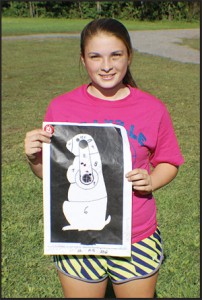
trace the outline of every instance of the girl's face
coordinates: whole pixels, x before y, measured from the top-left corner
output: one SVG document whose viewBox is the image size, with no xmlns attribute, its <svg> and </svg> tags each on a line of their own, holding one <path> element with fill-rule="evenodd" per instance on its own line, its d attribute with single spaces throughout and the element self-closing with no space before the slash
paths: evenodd
<svg viewBox="0 0 202 300">
<path fill-rule="evenodd" d="M 121 40 L 114 36 L 103 33 L 99 33 L 101 34 L 94 36 L 90 39 L 87 42 L 85 49 L 84 57 L 81 57 L 83 63 L 92 81 L 92 86 L 104 93 L 112 91 L 117 91 L 124 86 L 122 82 L 127 70 L 128 66 L 130 63 L 130 58 L 128 55 L 127 48 Z"/>
</svg>

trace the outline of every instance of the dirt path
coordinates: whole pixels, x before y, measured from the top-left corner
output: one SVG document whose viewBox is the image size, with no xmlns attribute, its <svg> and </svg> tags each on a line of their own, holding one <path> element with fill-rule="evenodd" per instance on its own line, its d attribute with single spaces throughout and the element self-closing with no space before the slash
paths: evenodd
<svg viewBox="0 0 202 300">
<path fill-rule="evenodd" d="M 130 32 L 131 39 L 133 44 L 133 48 L 140 52 L 169 58 L 173 60 L 179 61 L 185 63 L 191 63 L 200 64 L 200 51 L 196 50 L 184 45 L 180 45 L 183 38 L 191 39 L 200 37 L 200 29 L 174 29 L 172 30 L 164 30 L 142 31 Z"/>
<path fill-rule="evenodd" d="M 129 31 L 133 47 L 135 49 L 139 52 L 144 53 L 165 57 L 169 58 L 173 60 L 178 61 L 185 63 L 189 63 L 200 64 L 200 51 L 191 48 L 180 44 L 183 38 L 191 39 L 200 37 L 200 29 L 174 29 L 170 30 L 156 30 L 134 31 Z M 58 33 L 54 34 L 38 34 L 34 35 L 14 36 L 2 37 L 2 40 L 22 40 L 54 38 L 78 38 L 81 36 L 78 34 L 69 34 Z"/>
</svg>

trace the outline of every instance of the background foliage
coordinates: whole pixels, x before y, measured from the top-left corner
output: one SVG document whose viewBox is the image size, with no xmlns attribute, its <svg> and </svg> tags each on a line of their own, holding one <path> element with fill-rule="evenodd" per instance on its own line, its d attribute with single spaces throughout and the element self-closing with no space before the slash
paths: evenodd
<svg viewBox="0 0 202 300">
<path fill-rule="evenodd" d="M 80 18 L 84 19 L 85 18 L 110 17 L 122 19 L 148 20 L 152 21 L 157 20 L 186 20 L 188 21 L 199 20 L 200 14 L 200 0 L 186 1 L 77 1 L 22 1 L 24 2 L 16 1 L 10 1 L 2 0 L 2 15 L 5 16 L 32 17 L 51 17 Z"/>
</svg>

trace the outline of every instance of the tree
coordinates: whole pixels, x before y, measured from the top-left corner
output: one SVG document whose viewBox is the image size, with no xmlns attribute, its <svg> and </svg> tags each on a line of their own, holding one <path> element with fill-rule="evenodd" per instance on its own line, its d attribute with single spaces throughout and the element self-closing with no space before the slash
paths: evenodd
<svg viewBox="0 0 202 300">
<path fill-rule="evenodd" d="M 1 0 L 2 10 L 2 16 L 9 16 L 32 17 L 50 17 L 57 18 L 55 17 L 72 18 L 80 18 L 84 19 L 87 18 L 110 17 L 121 19 L 149 20 L 151 21 L 167 19 L 171 21 L 174 20 L 185 20 L 190 21 L 195 20 L 199 20 L 200 16 L 200 0 L 174 1 L 134 1 L 136 0 L 130 1 L 83 1 L 81 0 L 69 1 L 10 1 Z"/>
</svg>

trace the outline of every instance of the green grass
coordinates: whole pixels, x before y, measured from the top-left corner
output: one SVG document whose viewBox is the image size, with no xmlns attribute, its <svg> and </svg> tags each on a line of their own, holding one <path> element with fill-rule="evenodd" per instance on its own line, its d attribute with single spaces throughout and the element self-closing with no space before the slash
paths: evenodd
<svg viewBox="0 0 202 300">
<path fill-rule="evenodd" d="M 46 108 L 52 98 L 73 88 L 85 82 L 86 77 L 84 71 L 79 72 L 79 39 L 50 39 L 49 40 L 15 41 L 2 41 L 2 159 L 2 297 L 9 298 L 59 298 L 63 297 L 58 277 L 52 262 L 52 256 L 43 256 L 43 219 L 42 182 L 33 175 L 28 166 L 24 154 L 23 145 L 26 132 L 35 128 L 41 127 Z M 158 209 L 158 217 L 164 242 L 165 260 L 160 271 L 157 287 L 157 298 L 200 298 L 200 288 L 199 221 L 199 128 L 199 65 L 175 62 L 168 59 L 139 53 L 135 53 L 132 67 L 132 71 L 140 88 L 154 94 L 165 102 L 171 114 L 177 137 L 186 162 L 180 169 L 178 176 L 173 182 L 155 193 Z"/>
<path fill-rule="evenodd" d="M 185 38 L 187 39 L 182 39 L 182 43 L 178 44 L 181 45 L 185 45 L 191 48 L 198 50 L 200 50 L 200 39 L 195 38 L 193 39 L 189 39 Z"/>
<path fill-rule="evenodd" d="M 87 19 L 58 19 L 36 18 L 20 18 L 2 17 L 2 36 L 17 35 L 21 35 L 43 33 L 60 33 L 81 32 L 82 28 L 91 20 Z M 129 20 L 125 21 L 121 20 L 128 30 L 146 30 L 169 29 L 174 29 L 195 28 L 199 28 L 199 22 L 180 22 L 174 21 L 170 22 L 165 20 L 166 21 L 160 21 L 152 22 Z"/>
</svg>

